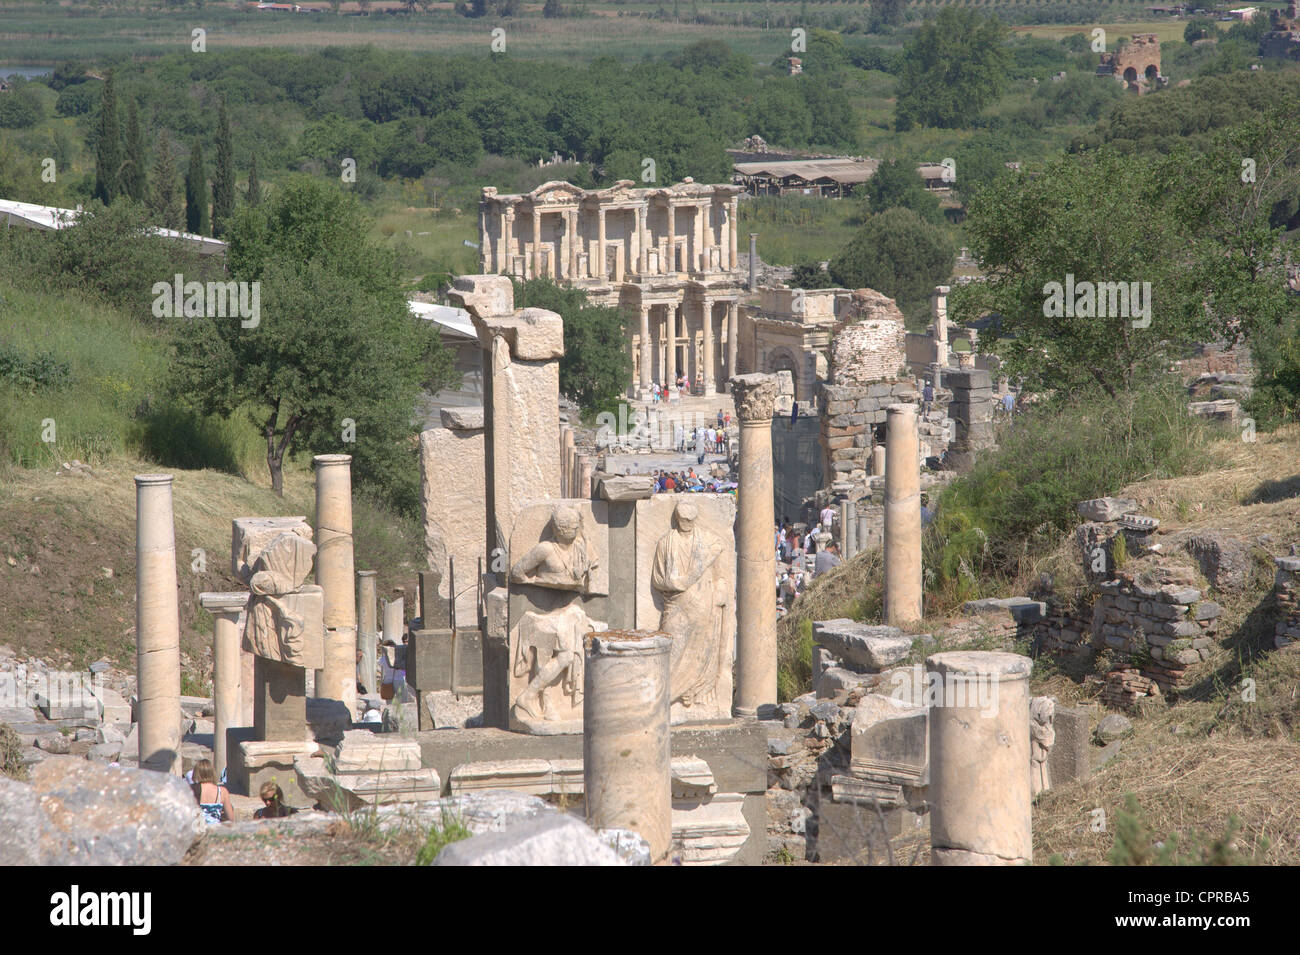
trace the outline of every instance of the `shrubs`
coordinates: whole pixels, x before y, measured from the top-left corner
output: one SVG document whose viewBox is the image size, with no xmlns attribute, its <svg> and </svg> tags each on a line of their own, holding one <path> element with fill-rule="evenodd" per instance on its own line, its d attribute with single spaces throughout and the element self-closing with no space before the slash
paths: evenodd
<svg viewBox="0 0 1300 955">
<path fill-rule="evenodd" d="M 67 385 L 71 377 L 70 365 L 48 352 L 38 352 L 29 358 L 12 345 L 0 341 L 0 381 L 6 381 L 28 391 L 47 388 L 60 388 Z"/>
<path fill-rule="evenodd" d="M 934 567 L 941 598 L 960 602 L 997 587 L 1000 579 L 1013 578 L 1036 557 L 1057 545 L 1060 534 L 1077 524 L 1076 502 L 1107 495 L 1138 479 L 1197 473 L 1202 467 L 1199 452 L 1204 442 L 1203 424 L 1187 414 L 1184 395 L 1172 385 L 1163 385 L 1149 392 L 1122 395 L 1115 399 L 1091 396 L 1067 399 L 1022 415 L 1000 435 L 1001 447 L 985 455 L 971 473 L 953 482 L 940 496 L 936 516 L 925 537 L 926 567 Z"/>
</svg>

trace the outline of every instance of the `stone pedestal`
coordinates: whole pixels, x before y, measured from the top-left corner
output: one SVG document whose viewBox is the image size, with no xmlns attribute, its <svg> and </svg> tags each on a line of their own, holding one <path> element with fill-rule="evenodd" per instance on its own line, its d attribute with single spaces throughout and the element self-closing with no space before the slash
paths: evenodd
<svg viewBox="0 0 1300 955">
<path fill-rule="evenodd" d="M 306 669 L 256 656 L 254 668 L 255 693 L 254 700 L 254 727 L 257 741 L 302 741 L 307 734 L 306 723 Z"/>
<path fill-rule="evenodd" d="M 586 648 L 583 763 L 585 806 L 588 824 L 597 829 L 622 828 L 637 832 L 649 843 L 652 863 L 667 856 L 672 836 L 672 786 L 669 717 L 670 640 L 666 635 L 644 631 L 621 631 L 591 636 Z"/>
<path fill-rule="evenodd" d="M 172 502 L 172 475 L 152 474 L 135 476 L 137 511 L 137 713 L 140 768 L 178 774 L 181 770 L 181 731 L 179 625 L 177 578 Z"/>
<path fill-rule="evenodd" d="M 1028 677 L 1033 663 L 1024 656 L 1000 652 L 956 651 L 932 655 L 926 662 L 930 717 L 930 784 L 932 865 L 993 865 L 1028 864 L 1032 858 L 1029 705 Z"/>
<path fill-rule="evenodd" d="M 740 423 L 740 448 L 737 535 L 737 644 L 735 712 L 738 717 L 757 717 L 760 708 L 777 703 L 777 664 L 775 590 L 775 554 L 772 535 L 775 524 L 772 466 L 771 424 L 777 392 L 776 376 L 756 373 L 732 378 L 734 403 Z"/>
<path fill-rule="evenodd" d="M 358 626 L 357 630 L 358 648 L 363 656 L 359 667 L 363 684 L 367 692 L 372 694 L 378 692 L 377 649 L 379 633 L 377 594 L 377 571 L 357 571 L 358 597 Z"/>
<path fill-rule="evenodd" d="M 213 673 L 214 701 L 214 763 L 218 779 L 227 766 L 227 729 L 241 725 L 241 695 L 242 665 L 240 654 L 241 639 L 238 624 L 239 617 L 246 607 L 248 594 L 240 592 L 226 593 L 209 593 L 200 594 L 200 604 L 214 616 Z"/>
<path fill-rule="evenodd" d="M 471 585 L 480 560 L 487 557 L 485 524 L 487 512 L 485 457 L 486 434 L 484 429 L 485 413 L 482 407 L 441 409 L 441 427 L 423 431 L 420 436 L 421 490 L 427 565 L 436 576 L 436 593 L 424 595 L 427 604 L 434 595 L 444 602 L 449 601 L 452 582 L 449 565 L 455 563 L 457 591 L 456 615 L 459 625 L 471 624 L 476 615 L 475 588 Z M 425 607 L 420 607 L 425 628 L 447 626 L 446 610 L 435 616 L 424 613 Z"/>
<path fill-rule="evenodd" d="M 888 407 L 884 531 L 884 615 L 886 624 L 901 627 L 917 624 L 922 617 L 921 522 L 918 454 L 917 405 L 897 404 Z"/>
<path fill-rule="evenodd" d="M 315 455 L 316 483 L 316 580 L 324 592 L 325 657 L 315 690 L 317 697 L 341 700 L 355 715 L 357 703 L 355 674 L 356 660 L 356 605 L 352 527 L 350 455 Z"/>
</svg>

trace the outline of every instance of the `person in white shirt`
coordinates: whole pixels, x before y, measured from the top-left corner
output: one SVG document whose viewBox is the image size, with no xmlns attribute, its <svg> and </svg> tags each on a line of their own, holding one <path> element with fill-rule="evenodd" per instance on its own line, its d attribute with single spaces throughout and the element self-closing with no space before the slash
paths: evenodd
<svg viewBox="0 0 1300 955">
<path fill-rule="evenodd" d="M 828 529 L 831 527 L 835 518 L 835 509 L 828 504 L 820 513 L 820 519 L 822 524 Z"/>
</svg>

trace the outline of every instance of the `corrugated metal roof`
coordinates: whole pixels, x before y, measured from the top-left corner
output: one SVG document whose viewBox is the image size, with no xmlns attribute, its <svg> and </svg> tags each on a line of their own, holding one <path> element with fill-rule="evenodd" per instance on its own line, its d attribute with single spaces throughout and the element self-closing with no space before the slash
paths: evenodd
<svg viewBox="0 0 1300 955">
<path fill-rule="evenodd" d="M 738 163 L 733 167 L 737 173 L 747 176 L 765 175 L 780 178 L 795 177 L 810 181 L 825 179 L 840 183 L 859 183 L 867 181 L 874 173 L 879 164 L 878 160 L 823 159 L 819 160 L 780 161 Z"/>
<path fill-rule="evenodd" d="M 82 214 L 81 210 L 71 210 L 20 202 L 12 200 L 0 199 L 0 222 L 48 231 L 55 231 L 77 224 L 78 217 Z M 220 240 L 186 232 L 154 227 L 150 233 L 166 238 L 181 239 L 198 245 L 201 253 L 210 254 L 226 249 L 226 243 Z"/>
</svg>

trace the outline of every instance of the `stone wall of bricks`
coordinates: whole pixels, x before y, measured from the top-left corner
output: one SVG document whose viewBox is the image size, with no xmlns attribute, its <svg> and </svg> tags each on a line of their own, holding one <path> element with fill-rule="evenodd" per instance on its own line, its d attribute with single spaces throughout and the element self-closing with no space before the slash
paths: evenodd
<svg viewBox="0 0 1300 955">
<path fill-rule="evenodd" d="M 1275 558 L 1276 568 L 1274 593 L 1276 602 L 1283 617 L 1275 626 L 1274 645 L 1278 649 L 1293 645 L 1300 645 L 1300 555 Z"/>
<path fill-rule="evenodd" d="M 1122 575 L 1094 585 L 1095 599 L 1092 618 L 1092 643 L 1098 649 L 1109 648 L 1138 662 L 1142 675 L 1155 681 L 1165 692 L 1184 686 L 1188 669 L 1209 657 L 1217 632 L 1217 622 L 1223 608 L 1213 601 L 1203 600 L 1201 591 L 1193 587 L 1177 585 L 1147 586 Z"/>
</svg>

